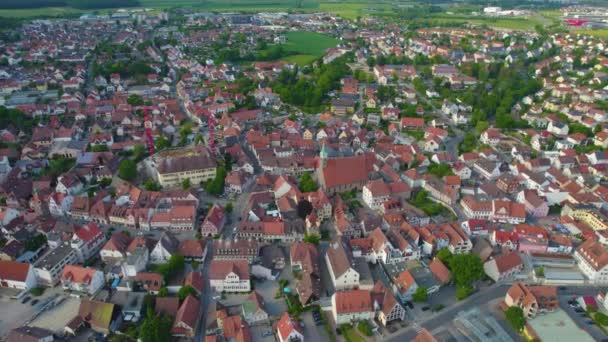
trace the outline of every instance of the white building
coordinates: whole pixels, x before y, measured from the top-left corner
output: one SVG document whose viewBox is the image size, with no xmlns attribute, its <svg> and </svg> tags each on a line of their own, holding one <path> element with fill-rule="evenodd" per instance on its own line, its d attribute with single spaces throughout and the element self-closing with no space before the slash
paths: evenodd
<svg viewBox="0 0 608 342">
<path fill-rule="evenodd" d="M 217 292 L 249 292 L 251 289 L 249 264 L 244 260 L 213 260 L 210 265 L 209 272 L 210 285 L 213 290 Z"/>
<path fill-rule="evenodd" d="M 34 266 L 34 271 L 38 285 L 50 286 L 54 286 L 59 280 L 65 266 L 71 264 L 76 264 L 78 261 L 78 257 L 76 252 L 68 243 L 64 243 L 55 248 L 50 251 L 37 260 Z"/>
<path fill-rule="evenodd" d="M 331 246 L 328 250 L 325 258 L 328 268 L 335 290 L 342 290 L 358 288 L 359 286 L 359 273 L 354 268 L 351 263 L 351 259 L 347 254 L 344 248 L 340 243 L 334 246 Z"/>
<path fill-rule="evenodd" d="M 579 268 L 584 275 L 588 278 L 590 283 L 603 285 L 608 284 L 608 252 L 604 246 L 598 242 L 587 240 L 577 248 L 574 254 L 574 257 L 577 262 Z"/>
<path fill-rule="evenodd" d="M 84 263 L 92 257 L 98 254 L 105 242 L 105 235 L 95 223 L 90 223 L 81 227 L 77 227 L 71 240 L 71 246 L 76 252 L 80 263 Z"/>
<path fill-rule="evenodd" d="M 96 293 L 105 285 L 105 278 L 103 272 L 100 271 L 93 268 L 87 268 L 75 265 L 66 265 L 61 276 L 61 282 L 64 290 L 69 291 L 84 293 L 92 295 Z"/>
<path fill-rule="evenodd" d="M 0 287 L 4 287 L 17 289 L 26 290 L 36 287 L 36 279 L 34 269 L 30 264 L 11 261 L 0 260 Z"/>
<path fill-rule="evenodd" d="M 373 307 L 371 292 L 366 290 L 347 290 L 345 291 L 338 291 L 331 297 L 332 307 L 332 314 L 336 325 L 347 324 L 354 322 L 365 320 L 372 320 L 375 315 L 375 311 Z"/>
</svg>

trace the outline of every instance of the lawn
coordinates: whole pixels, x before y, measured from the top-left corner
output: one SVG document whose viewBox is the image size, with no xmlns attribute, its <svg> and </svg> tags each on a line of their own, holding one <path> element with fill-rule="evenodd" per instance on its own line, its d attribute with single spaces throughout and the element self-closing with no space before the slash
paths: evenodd
<svg viewBox="0 0 608 342">
<path fill-rule="evenodd" d="M 583 34 L 594 36 L 602 38 L 608 38 L 608 29 L 600 29 L 598 30 L 573 30 L 571 31 L 572 33 Z"/>
<path fill-rule="evenodd" d="M 285 50 L 296 54 L 285 57 L 283 60 L 296 63 L 299 65 L 305 65 L 324 55 L 326 49 L 336 46 L 339 40 L 320 33 L 300 31 L 295 32 L 288 32 L 286 35 L 287 41 L 284 45 Z"/>
<path fill-rule="evenodd" d="M 477 16 L 459 15 L 451 15 L 441 14 L 431 17 L 431 21 L 437 23 L 461 23 L 466 24 L 466 23 L 478 25 L 486 25 L 493 28 L 498 28 L 518 30 L 532 30 L 537 25 L 541 23 L 533 18 L 490 18 Z"/>
<path fill-rule="evenodd" d="M 0 17 L 26 18 L 35 17 L 50 17 L 72 15 L 80 15 L 85 12 L 85 11 L 68 7 L 48 7 L 44 8 L 22 9 L 0 9 Z"/>
<path fill-rule="evenodd" d="M 348 327 L 347 329 L 343 329 L 343 333 L 346 341 L 349 342 L 365 342 L 365 341 L 356 331 L 353 327 Z"/>
</svg>

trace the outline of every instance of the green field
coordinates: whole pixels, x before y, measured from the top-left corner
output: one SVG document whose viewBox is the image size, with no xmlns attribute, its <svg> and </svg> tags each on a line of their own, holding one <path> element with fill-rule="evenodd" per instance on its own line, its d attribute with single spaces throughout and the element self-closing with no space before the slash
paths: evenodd
<svg viewBox="0 0 608 342">
<path fill-rule="evenodd" d="M 491 18 L 476 16 L 439 14 L 431 17 L 430 21 L 438 24 L 445 23 L 460 23 L 465 24 L 486 25 L 493 28 L 497 28 L 517 30 L 532 30 L 537 25 L 542 23 L 534 18 Z"/>
<path fill-rule="evenodd" d="M 295 63 L 299 65 L 305 65 L 322 56 L 325 54 L 325 50 L 337 46 L 338 40 L 332 37 L 323 34 L 312 32 L 298 31 L 296 32 L 288 32 L 286 35 L 287 41 L 284 45 L 285 50 L 296 54 L 285 57 L 282 60 Z"/>
<path fill-rule="evenodd" d="M 576 30 L 572 29 L 571 32 L 580 34 L 584 34 L 598 37 L 603 38 L 608 38 L 608 29 L 590 30 Z"/>
</svg>

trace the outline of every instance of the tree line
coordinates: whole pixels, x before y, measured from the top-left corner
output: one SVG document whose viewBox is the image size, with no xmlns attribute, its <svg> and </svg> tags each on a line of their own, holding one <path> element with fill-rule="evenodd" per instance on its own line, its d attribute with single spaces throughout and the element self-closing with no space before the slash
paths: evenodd
<svg viewBox="0 0 608 342">
<path fill-rule="evenodd" d="M 0 9 L 19 9 L 32 8 L 55 7 L 59 7 L 68 6 L 73 8 L 82 9 L 116 8 L 119 7 L 131 7 L 140 6 L 139 0 L 30 0 L 26 1 L 18 0 L 2 0 L 0 3 Z"/>
</svg>

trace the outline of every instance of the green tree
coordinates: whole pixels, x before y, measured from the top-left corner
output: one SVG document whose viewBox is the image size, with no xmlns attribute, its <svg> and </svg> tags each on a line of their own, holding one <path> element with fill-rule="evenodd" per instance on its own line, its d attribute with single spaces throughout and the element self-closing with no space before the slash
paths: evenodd
<svg viewBox="0 0 608 342">
<path fill-rule="evenodd" d="M 225 206 L 224 210 L 228 213 L 231 213 L 233 210 L 233 203 L 230 201 L 228 201 Z"/>
<path fill-rule="evenodd" d="M 188 295 L 191 295 L 197 298 L 198 294 L 197 290 L 192 287 L 191 285 L 186 285 L 188 286 L 182 286 L 179 291 L 178 290 L 177 296 L 181 302 L 182 301 L 185 300 Z"/>
<path fill-rule="evenodd" d="M 164 150 L 165 149 L 171 147 L 171 143 L 166 137 L 162 136 L 159 136 L 155 141 L 155 149 L 158 151 Z"/>
<path fill-rule="evenodd" d="M 299 188 L 301 192 L 312 192 L 317 191 L 318 187 L 318 186 L 314 180 L 310 172 L 304 172 L 300 178 L 299 181 Z"/>
<path fill-rule="evenodd" d="M 476 255 L 469 253 L 461 254 L 454 255 L 449 263 L 449 266 L 455 282 L 458 287 L 470 287 L 474 281 L 481 280 L 484 275 L 483 264 L 480 258 Z"/>
<path fill-rule="evenodd" d="M 601 312 L 597 312 L 594 316 L 594 320 L 598 323 L 603 326 L 607 326 L 608 324 L 608 315 L 605 314 Z"/>
<path fill-rule="evenodd" d="M 539 267 L 535 269 L 535 273 L 537 277 L 544 278 L 545 276 L 544 267 L 540 266 L 542 267 Z"/>
<path fill-rule="evenodd" d="M 34 238 L 27 239 L 25 243 L 25 249 L 28 251 L 35 251 L 47 244 L 47 239 L 45 235 L 43 234 L 38 234 L 34 236 Z"/>
<path fill-rule="evenodd" d="M 143 98 L 140 96 L 136 94 L 131 94 L 127 99 L 127 103 L 133 106 L 140 106 L 144 104 Z"/>
<path fill-rule="evenodd" d="M 139 337 L 142 342 L 163 342 L 172 340 L 171 329 L 173 324 L 173 320 L 170 316 L 164 315 L 160 316 L 155 314 L 153 310 L 149 308 L 147 311 L 146 317 L 143 321 L 140 326 L 139 333 Z"/>
<path fill-rule="evenodd" d="M 160 191 L 162 186 L 152 179 L 148 179 L 143 184 L 145 189 L 149 191 Z"/>
<path fill-rule="evenodd" d="M 191 183 L 190 178 L 184 178 L 181 183 L 182 189 L 186 190 L 190 189 L 191 185 Z"/>
<path fill-rule="evenodd" d="M 357 326 L 357 329 L 364 335 L 369 337 L 373 335 L 373 331 L 372 328 L 369 323 L 365 320 L 364 321 L 360 321 Z"/>
<path fill-rule="evenodd" d="M 439 163 L 441 164 L 433 163 L 428 167 L 427 172 L 441 178 L 448 175 L 453 175 L 453 173 L 450 166 L 447 164 Z"/>
<path fill-rule="evenodd" d="M 124 159 L 119 165 L 118 174 L 121 179 L 128 181 L 132 181 L 136 178 L 137 174 L 137 166 L 135 162 L 129 159 Z"/>
<path fill-rule="evenodd" d="M 412 296 L 412 300 L 415 302 L 426 302 L 428 299 L 428 289 L 424 286 L 419 286 L 416 290 Z"/>
<path fill-rule="evenodd" d="M 157 295 L 159 297 L 167 297 L 169 294 L 168 289 L 164 286 L 160 288 Z"/>
<path fill-rule="evenodd" d="M 456 296 L 457 300 L 462 300 L 466 298 L 472 293 L 473 293 L 473 288 L 469 286 L 458 286 L 456 292 Z"/>
<path fill-rule="evenodd" d="M 524 327 L 526 322 L 524 314 L 522 309 L 513 305 L 506 310 L 505 315 L 506 319 L 517 332 L 521 332 L 522 331 Z"/>
<path fill-rule="evenodd" d="M 318 245 L 321 239 L 321 237 L 317 234 L 313 233 L 309 234 L 310 233 L 305 233 L 304 242 L 306 242 L 310 243 L 314 245 Z"/>
<path fill-rule="evenodd" d="M 169 281 L 176 275 L 183 271 L 185 264 L 185 260 L 183 256 L 179 254 L 175 253 L 170 258 L 167 262 L 159 265 L 156 265 L 153 270 L 160 274 L 164 277 L 165 281 Z"/>
<path fill-rule="evenodd" d="M 447 248 L 442 248 L 437 252 L 436 257 L 443 262 L 446 267 L 449 267 L 453 255 L 452 254 Z"/>
</svg>

